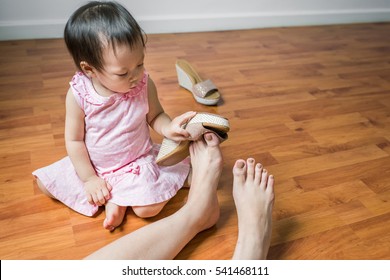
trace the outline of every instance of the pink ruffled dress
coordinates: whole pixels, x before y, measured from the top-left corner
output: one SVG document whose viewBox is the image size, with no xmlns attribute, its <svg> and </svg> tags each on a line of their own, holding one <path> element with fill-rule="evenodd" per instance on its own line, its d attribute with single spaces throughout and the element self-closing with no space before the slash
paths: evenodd
<svg viewBox="0 0 390 280">
<path fill-rule="evenodd" d="M 124 94 L 115 94 L 109 97 L 101 97 L 95 90 L 89 78 L 82 73 L 77 72 L 70 83 L 72 91 L 77 102 L 85 114 L 85 143 L 92 163 L 98 175 L 112 186 L 110 202 L 122 206 L 141 206 L 153 204 L 165 201 L 173 197 L 182 186 L 189 173 L 189 158 L 173 166 L 164 167 L 156 165 L 155 160 L 159 149 L 159 145 L 154 145 L 151 140 L 146 115 L 149 111 L 147 86 L 148 82 L 148 74 L 144 73 L 143 78 L 136 87 Z M 54 197 L 72 209 L 86 216 L 92 216 L 97 212 L 98 206 L 91 205 L 87 200 L 82 181 L 79 178 L 69 157 L 65 157 L 61 160 L 50 165 L 34 171 L 33 175 L 39 179 Z"/>
</svg>

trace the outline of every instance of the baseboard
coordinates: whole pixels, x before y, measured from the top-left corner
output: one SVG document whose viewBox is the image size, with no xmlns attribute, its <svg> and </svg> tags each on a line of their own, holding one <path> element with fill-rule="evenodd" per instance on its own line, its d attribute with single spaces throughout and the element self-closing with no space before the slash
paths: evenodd
<svg viewBox="0 0 390 280">
<path fill-rule="evenodd" d="M 193 32 L 246 29 L 276 27 L 300 26 L 315 25 L 342 24 L 372 22 L 386 22 L 390 21 L 390 9 L 372 9 L 368 10 L 357 10 L 313 11 L 262 13 L 240 14 L 232 14 L 196 16 L 148 17 L 141 17 L 136 19 L 147 34 L 159 33 L 170 33 Z M 36 39 L 47 38 L 62 38 L 65 20 L 63 21 L 0 22 L 0 40 Z"/>
<path fill-rule="evenodd" d="M 189 18 L 187 17 L 168 18 L 164 17 L 158 18 L 142 18 L 139 21 L 146 33 L 170 33 L 193 32 L 248 29 L 297 26 L 320 25 L 357 23 L 376 22 L 390 22 L 390 9 L 373 9 L 371 10 L 355 10 L 333 11 L 314 11 L 262 13 L 221 15 L 210 17 L 209 15 Z"/>
<path fill-rule="evenodd" d="M 60 38 L 62 38 L 65 25 L 67 21 L 39 21 L 5 22 L 0 22 L 0 41 L 11 40 L 34 39 Z"/>
</svg>

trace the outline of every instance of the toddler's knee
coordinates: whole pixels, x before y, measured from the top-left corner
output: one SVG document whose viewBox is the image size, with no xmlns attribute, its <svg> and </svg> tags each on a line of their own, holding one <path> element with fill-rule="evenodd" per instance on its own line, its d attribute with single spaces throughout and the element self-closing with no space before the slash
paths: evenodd
<svg viewBox="0 0 390 280">
<path fill-rule="evenodd" d="M 159 214 L 165 204 L 154 204 L 156 205 L 140 206 L 136 206 L 132 207 L 134 212 L 138 217 L 143 218 L 148 218 L 153 217 Z"/>
<path fill-rule="evenodd" d="M 48 196 L 48 197 L 53 198 L 55 197 L 46 189 L 46 188 L 41 181 L 37 178 L 36 179 L 36 183 L 41 192 Z"/>
</svg>

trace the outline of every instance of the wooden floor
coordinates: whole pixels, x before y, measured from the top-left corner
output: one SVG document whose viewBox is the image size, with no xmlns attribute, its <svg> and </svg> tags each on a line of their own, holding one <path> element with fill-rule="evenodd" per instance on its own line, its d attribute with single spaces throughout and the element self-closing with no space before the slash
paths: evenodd
<svg viewBox="0 0 390 280">
<path fill-rule="evenodd" d="M 230 119 L 231 129 L 229 140 L 222 144 L 224 168 L 218 191 L 221 207 L 221 218 L 215 227 L 201 233 L 178 255 L 177 259 L 229 259 L 232 255 L 237 235 L 236 215 L 231 193 L 232 167 L 237 158 L 253 157 L 264 164 L 276 177 L 276 199 L 273 216 L 273 234 L 269 259 L 390 259 L 390 23 L 268 29 L 184 34 L 148 35 L 146 67 L 157 85 L 164 108 L 172 117 L 189 110 L 205 111 L 224 115 Z M 146 220 L 139 219 L 129 210 L 124 225 L 111 234 L 102 228 L 104 211 L 92 218 L 75 213 L 60 203 L 45 197 L 37 188 L 30 173 L 35 169 L 50 164 L 66 155 L 64 144 L 64 101 L 69 81 L 75 69 L 61 39 L 0 42 L 0 238 L 0 259 L 80 259 L 100 247 L 144 225 L 173 213 L 184 203 L 188 190 L 180 190 L 158 217 Z M 219 88 L 224 99 L 217 106 L 207 107 L 196 103 L 188 92 L 178 86 L 174 65 L 176 58 L 184 58 L 191 61 L 203 78 L 211 78 Z M 162 139 L 153 133 L 153 138 L 157 143 Z"/>
</svg>

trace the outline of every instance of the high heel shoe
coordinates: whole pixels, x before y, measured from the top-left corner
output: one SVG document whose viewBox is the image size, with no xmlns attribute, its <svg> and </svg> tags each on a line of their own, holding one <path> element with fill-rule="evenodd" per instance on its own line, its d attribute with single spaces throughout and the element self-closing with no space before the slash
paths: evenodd
<svg viewBox="0 0 390 280">
<path fill-rule="evenodd" d="M 220 142 L 227 140 L 228 136 L 227 132 L 230 130 L 229 121 L 225 118 L 221 116 L 208 113 L 198 113 L 187 123 L 182 127 L 189 132 L 190 136 L 189 140 L 179 142 L 171 140 L 167 138 L 163 139 L 160 150 L 156 159 L 156 163 L 162 166 L 170 166 L 175 164 L 181 161 L 189 155 L 189 149 L 190 141 L 196 141 L 206 133 L 208 132 L 212 132 L 216 134 L 220 140 Z"/>
<path fill-rule="evenodd" d="M 220 99 L 220 94 L 217 88 L 211 80 L 203 80 L 196 71 L 191 65 L 188 61 L 182 59 L 176 61 L 176 68 L 178 79 L 179 85 L 184 88 L 191 92 L 196 101 L 201 104 L 206 105 L 216 105 Z"/>
</svg>

